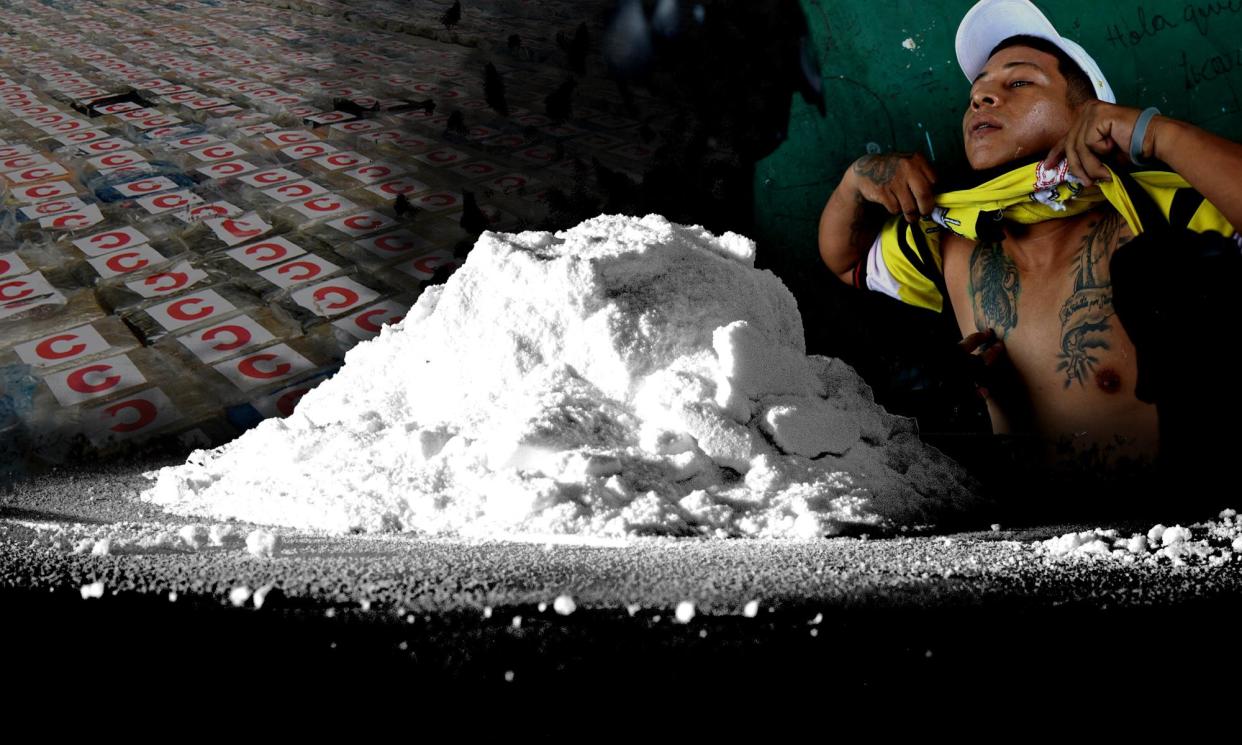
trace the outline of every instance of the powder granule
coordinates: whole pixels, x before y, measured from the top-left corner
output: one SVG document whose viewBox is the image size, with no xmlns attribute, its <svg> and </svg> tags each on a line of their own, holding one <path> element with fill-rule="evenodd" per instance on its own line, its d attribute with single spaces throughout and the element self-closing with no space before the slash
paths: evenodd
<svg viewBox="0 0 1242 745">
<path fill-rule="evenodd" d="M 677 622 L 684 624 L 688 623 L 695 617 L 696 613 L 695 602 L 688 601 L 681 601 L 677 606 L 675 610 L 675 618 Z"/>
<path fill-rule="evenodd" d="M 889 415 L 875 403 L 869 387 L 841 360 L 806 355 L 802 323 L 794 297 L 773 273 L 754 269 L 755 243 L 741 236 L 672 224 L 656 214 L 640 218 L 600 215 L 567 231 L 481 234 L 469 258 L 446 284 L 427 287 L 403 321 L 351 349 L 339 373 L 307 394 L 291 417 L 267 420 L 220 449 L 195 452 L 185 465 L 161 469 L 143 498 L 178 513 L 334 532 L 393 530 L 490 538 L 539 533 L 615 536 L 642 534 L 812 538 L 859 526 L 880 530 L 930 522 L 979 504 L 974 484 L 960 466 L 918 440 L 912 421 Z"/>
<path fill-rule="evenodd" d="M 577 607 L 575 601 L 571 596 L 563 594 L 557 597 L 552 605 L 555 612 L 561 615 L 569 615 L 575 612 Z"/>
<path fill-rule="evenodd" d="M 271 558 L 280 550 L 280 536 L 275 533 L 261 528 L 254 530 L 246 536 L 246 549 L 248 553 L 258 557 Z"/>
</svg>

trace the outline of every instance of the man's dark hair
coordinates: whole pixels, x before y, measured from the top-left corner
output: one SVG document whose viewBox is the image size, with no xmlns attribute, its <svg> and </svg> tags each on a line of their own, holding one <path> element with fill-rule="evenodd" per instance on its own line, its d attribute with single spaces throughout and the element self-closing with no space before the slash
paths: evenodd
<svg viewBox="0 0 1242 745">
<path fill-rule="evenodd" d="M 1058 69 L 1067 82 L 1067 99 L 1071 107 L 1076 107 L 1087 100 L 1097 98 L 1095 88 L 1088 76 L 1082 70 L 1065 52 L 1048 40 L 1034 36 L 1019 35 L 1007 38 L 995 47 L 989 54 L 989 58 L 1004 49 L 1015 46 L 1027 46 L 1054 56 L 1058 61 Z"/>
</svg>

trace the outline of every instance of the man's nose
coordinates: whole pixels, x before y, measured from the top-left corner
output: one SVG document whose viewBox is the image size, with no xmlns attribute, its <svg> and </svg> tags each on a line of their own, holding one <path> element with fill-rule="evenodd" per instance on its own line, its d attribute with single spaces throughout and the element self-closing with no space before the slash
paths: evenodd
<svg viewBox="0 0 1242 745">
<path fill-rule="evenodd" d="M 986 106 L 995 106 L 999 100 L 994 90 L 989 88 L 980 87 L 973 92 L 971 98 L 971 104 L 973 109 L 977 109 Z"/>
</svg>

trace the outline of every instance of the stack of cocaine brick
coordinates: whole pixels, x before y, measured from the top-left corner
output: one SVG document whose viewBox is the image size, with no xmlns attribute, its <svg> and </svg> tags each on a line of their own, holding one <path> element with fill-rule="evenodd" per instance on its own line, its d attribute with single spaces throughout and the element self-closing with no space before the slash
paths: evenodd
<svg viewBox="0 0 1242 745">
<path fill-rule="evenodd" d="M 568 76 L 564 69 L 511 57 L 494 62 L 507 80 L 509 112 L 502 117 L 485 101 L 480 51 L 387 27 L 406 4 L 374 3 L 352 24 L 343 19 L 341 3 L 297 3 L 296 9 L 222 1 L 161 4 L 9 2 L 0 12 L 0 172 L 0 465 L 63 460 L 87 452 L 111 452 L 154 437 L 202 447 L 227 441 L 265 417 L 289 414 L 302 394 L 337 370 L 349 349 L 402 317 L 437 270 L 455 265 L 480 229 L 519 230 L 541 226 L 548 187 L 569 183 L 592 157 L 635 175 L 653 154 L 606 85 L 586 83 L 570 118 L 555 122 L 543 112 L 543 99 Z M 506 34 L 515 26 L 479 15 L 473 34 Z"/>
</svg>

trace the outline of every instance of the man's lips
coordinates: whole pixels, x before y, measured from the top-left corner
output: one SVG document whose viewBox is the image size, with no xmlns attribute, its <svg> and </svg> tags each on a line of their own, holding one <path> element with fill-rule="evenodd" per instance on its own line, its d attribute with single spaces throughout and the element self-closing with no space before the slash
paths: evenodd
<svg viewBox="0 0 1242 745">
<path fill-rule="evenodd" d="M 1001 129 L 1002 125 L 996 120 L 989 117 L 981 117 L 972 121 L 970 125 L 969 130 L 971 136 L 982 136 Z"/>
</svg>

